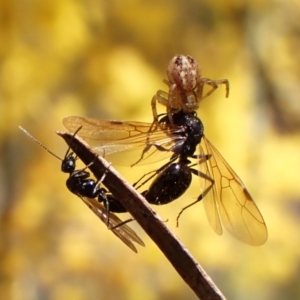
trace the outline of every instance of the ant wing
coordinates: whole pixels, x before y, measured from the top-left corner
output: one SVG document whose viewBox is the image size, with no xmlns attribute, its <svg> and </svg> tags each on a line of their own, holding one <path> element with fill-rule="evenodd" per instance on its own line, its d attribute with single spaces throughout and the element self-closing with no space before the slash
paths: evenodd
<svg viewBox="0 0 300 300">
<path fill-rule="evenodd" d="M 131 249 L 135 252 L 137 253 L 137 252 L 136 248 L 132 242 L 136 242 L 142 246 L 146 245 L 144 243 L 135 232 L 128 225 L 124 224 L 120 226 L 116 227 L 118 225 L 122 223 L 123 221 L 117 217 L 114 213 L 110 212 L 109 215 L 109 228 L 114 228 L 110 230 L 120 239 Z M 107 224 L 107 215 L 105 207 L 95 199 L 93 198 L 84 197 L 80 196 L 80 197 L 83 201 L 101 220 L 106 226 Z"/>
<path fill-rule="evenodd" d="M 158 126 L 153 131 L 152 123 L 136 122 L 128 122 L 79 117 L 80 116 L 70 116 L 63 119 L 64 126 L 71 132 L 75 132 L 80 127 L 82 127 L 77 135 L 84 139 L 94 151 L 103 156 L 111 155 L 118 152 L 130 150 L 136 152 L 130 152 L 133 162 L 129 159 L 125 159 L 125 165 L 131 165 L 142 162 L 143 164 L 147 164 L 159 161 L 170 156 L 176 144 L 186 139 L 185 137 L 180 135 L 184 130 L 182 127 L 176 126 L 170 127 L 163 123 Z M 122 157 L 122 162 L 124 165 L 124 157 Z M 143 153 L 142 158 L 140 153 Z"/>
<path fill-rule="evenodd" d="M 204 151 L 200 145 L 200 152 L 206 152 L 210 158 L 204 162 L 200 164 L 201 171 L 209 177 L 213 179 L 213 183 L 207 180 L 204 183 L 204 189 L 211 187 L 210 192 L 203 199 L 206 213 L 210 224 L 217 234 L 222 235 L 221 219 L 223 226 L 235 237 L 239 240 L 249 245 L 258 246 L 263 244 L 267 239 L 268 234 L 266 225 L 262 216 L 258 208 L 241 180 L 224 159 L 215 147 L 203 135 L 203 143 Z"/>
<path fill-rule="evenodd" d="M 218 210 L 218 206 L 216 200 L 218 196 L 215 183 L 214 183 L 213 174 L 208 162 L 211 158 L 206 159 L 199 162 L 200 172 L 210 179 L 207 179 L 203 176 L 201 176 L 201 182 L 200 180 L 201 188 L 201 199 L 203 196 L 203 202 L 207 218 L 211 226 L 215 231 L 218 235 L 222 235 L 223 232 Z M 205 157 L 207 153 L 204 153 L 203 147 L 199 144 L 199 153 L 200 153 L 199 157 Z M 202 141 L 204 137 L 203 135 Z"/>
</svg>

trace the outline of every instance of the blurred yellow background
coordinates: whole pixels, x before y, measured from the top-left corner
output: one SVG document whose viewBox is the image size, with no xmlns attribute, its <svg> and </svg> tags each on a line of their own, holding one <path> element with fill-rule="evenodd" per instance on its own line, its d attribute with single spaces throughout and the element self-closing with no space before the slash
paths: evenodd
<svg viewBox="0 0 300 300">
<path fill-rule="evenodd" d="M 180 209 L 199 195 L 199 185 L 196 178 L 189 191 L 179 200 L 167 206 L 155 208 L 204 268 L 228 299 L 300 299 L 300 242 L 299 231 L 300 209 L 300 138 L 299 134 L 300 126 L 300 5 L 299 1 L 117 1 L 90 0 L 82 1 L 14 1 L 2 0 L 0 4 L 0 248 L 0 299 L 26 300 L 41 299 L 145 299 L 197 299 L 153 243 L 135 223 L 130 224 L 144 240 L 146 248 L 138 247 L 139 254 L 134 254 L 111 233 L 105 227 L 79 199 L 65 188 L 66 175 L 60 172 L 60 162 L 28 139 L 18 129 L 18 124 L 25 128 L 51 150 L 62 157 L 67 147 L 54 131 L 64 129 L 61 120 L 68 114 L 121 120 L 152 121 L 150 101 L 157 89 L 167 90 L 162 80 L 166 78 L 167 63 L 176 54 L 191 54 L 201 65 L 204 77 L 215 79 L 226 78 L 231 82 L 230 97 L 226 100 L 223 86 L 201 104 L 198 114 L 205 126 L 206 135 L 242 179 L 262 212 L 269 230 L 269 238 L 265 246 L 253 247 L 242 244 L 226 233 L 221 237 L 217 236 L 209 226 L 201 203 L 187 210 L 182 217 L 179 229 L 175 227 L 175 219 Z M 131 168 L 115 166 L 131 183 L 147 171 L 155 169 L 155 165 Z"/>
</svg>

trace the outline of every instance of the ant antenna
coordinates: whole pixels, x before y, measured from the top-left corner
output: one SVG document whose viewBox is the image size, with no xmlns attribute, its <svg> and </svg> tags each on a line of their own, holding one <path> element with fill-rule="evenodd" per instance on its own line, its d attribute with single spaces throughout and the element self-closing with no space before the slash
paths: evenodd
<svg viewBox="0 0 300 300">
<path fill-rule="evenodd" d="M 25 135 L 35 142 L 45 150 L 52 155 L 58 159 L 62 161 L 63 160 L 47 148 L 40 142 L 36 139 L 23 128 L 24 127 L 19 126 L 19 129 L 24 132 Z"/>
<path fill-rule="evenodd" d="M 76 135 L 82 128 L 82 126 L 80 126 L 74 133 L 71 140 L 71 142 Z M 71 150 L 70 145 L 65 155 L 65 159 L 66 158 L 68 157 Z"/>
<path fill-rule="evenodd" d="M 28 137 L 35 142 L 45 150 L 53 156 L 62 161 L 64 160 L 51 151 L 45 146 L 31 135 L 30 133 L 26 131 L 23 127 L 19 126 L 19 129 Z M 74 133 L 73 138 L 75 137 L 75 136 L 79 131 L 82 127 L 81 125 Z M 71 149 L 70 147 L 69 147 L 66 153 L 65 158 L 67 157 Z"/>
</svg>

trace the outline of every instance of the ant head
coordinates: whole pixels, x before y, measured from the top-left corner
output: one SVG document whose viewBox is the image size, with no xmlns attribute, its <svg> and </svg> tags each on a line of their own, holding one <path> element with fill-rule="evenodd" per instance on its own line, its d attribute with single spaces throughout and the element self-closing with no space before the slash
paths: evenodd
<svg viewBox="0 0 300 300">
<path fill-rule="evenodd" d="M 75 171 L 76 166 L 76 162 L 77 156 L 76 157 L 72 151 L 71 153 L 71 149 L 70 146 L 66 152 L 64 159 L 62 160 L 61 169 L 62 172 L 71 174 L 72 173 Z M 74 133 L 72 137 L 72 139 L 73 139 L 82 127 L 79 127 Z"/>
<path fill-rule="evenodd" d="M 73 152 L 72 152 L 68 154 L 69 150 L 68 151 L 65 157 L 62 161 L 61 167 L 61 171 L 65 173 L 69 173 L 70 174 L 74 172 L 76 167 L 76 158 Z"/>
</svg>

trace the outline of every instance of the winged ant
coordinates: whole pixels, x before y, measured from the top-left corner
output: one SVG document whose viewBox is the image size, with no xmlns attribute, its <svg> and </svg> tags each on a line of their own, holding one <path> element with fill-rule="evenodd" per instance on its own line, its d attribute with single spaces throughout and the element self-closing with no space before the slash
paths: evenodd
<svg viewBox="0 0 300 300">
<path fill-rule="evenodd" d="M 261 245 L 267 240 L 267 228 L 260 212 L 243 183 L 217 150 L 205 136 L 202 121 L 197 117 L 195 112 L 186 113 L 181 110 L 177 112 L 171 112 L 172 122 L 170 122 L 168 114 L 162 115 L 155 130 L 151 132 L 152 123 L 112 121 L 74 116 L 64 118 L 63 123 L 72 133 L 80 126 L 82 126 L 79 136 L 86 140 L 96 153 L 103 154 L 104 150 L 106 155 L 136 148 L 142 152 L 141 158 L 134 164 L 148 163 L 166 157 L 171 156 L 170 160 L 159 169 L 145 175 L 133 185 L 138 189 L 153 178 L 153 181 L 148 189 L 142 193 L 149 203 L 160 205 L 168 203 L 177 199 L 187 190 L 191 183 L 193 174 L 199 177 L 201 186 L 201 193 L 195 201 L 182 209 L 177 218 L 177 224 L 181 214 L 189 207 L 202 200 L 210 224 L 217 234 L 221 235 L 223 231 L 221 223 L 235 237 L 245 243 L 252 245 Z M 200 170 L 195 169 L 196 165 Z"/>
<path fill-rule="evenodd" d="M 77 158 L 73 152 L 72 153 L 69 147 L 68 149 L 63 159 L 62 159 L 51 151 L 38 141 L 23 128 L 19 125 L 19 129 L 23 131 L 26 135 L 53 156 L 62 161 L 61 168 L 62 172 L 69 174 L 70 175 L 66 181 L 66 185 L 70 192 L 76 195 L 99 217 L 102 222 L 106 224 L 108 228 L 130 248 L 135 252 L 137 252 L 136 248 L 133 243 L 134 242 L 144 246 L 143 242 L 131 228 L 124 223 L 128 222 L 120 220 L 113 212 L 121 212 L 125 211 L 122 205 L 113 198 L 112 195 L 108 194 L 107 190 L 99 187 L 104 179 L 105 172 L 100 180 L 96 181 L 90 177 L 90 173 L 85 170 L 94 162 L 84 168 L 76 170 L 76 162 Z M 81 128 L 79 127 L 74 133 L 74 137 Z"/>
</svg>

